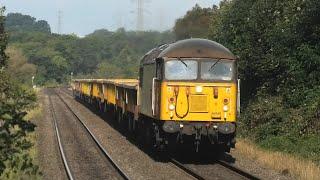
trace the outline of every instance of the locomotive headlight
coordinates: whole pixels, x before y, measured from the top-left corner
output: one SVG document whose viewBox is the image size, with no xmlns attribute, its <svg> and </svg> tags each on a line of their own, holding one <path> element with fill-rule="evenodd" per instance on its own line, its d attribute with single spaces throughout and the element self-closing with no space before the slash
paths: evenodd
<svg viewBox="0 0 320 180">
<path fill-rule="evenodd" d="M 175 108 L 174 104 L 170 104 L 168 108 L 169 108 L 169 110 L 173 111 Z"/>
<path fill-rule="evenodd" d="M 196 93 L 201 93 L 203 90 L 202 86 L 196 86 L 195 89 Z"/>
<path fill-rule="evenodd" d="M 224 112 L 227 112 L 229 109 L 230 108 L 226 105 L 224 105 L 223 108 Z"/>
</svg>

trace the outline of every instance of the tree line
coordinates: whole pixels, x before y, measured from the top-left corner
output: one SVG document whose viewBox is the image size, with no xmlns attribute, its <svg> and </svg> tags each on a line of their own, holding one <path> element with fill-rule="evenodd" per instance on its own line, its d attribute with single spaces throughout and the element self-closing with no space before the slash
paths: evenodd
<svg viewBox="0 0 320 180">
<path fill-rule="evenodd" d="M 9 43 L 11 52 L 23 55 L 28 62 L 36 66 L 32 67 L 29 64 L 29 72 L 35 70 L 35 82 L 40 85 L 62 83 L 67 82 L 70 77 L 71 71 L 77 77 L 94 77 L 99 78 L 122 77 L 137 77 L 137 71 L 140 58 L 149 50 L 161 44 L 174 41 L 174 35 L 171 31 L 161 32 L 151 31 L 143 32 L 127 31 L 121 28 L 114 32 L 103 29 L 97 30 L 83 38 L 78 37 L 74 34 L 68 35 L 62 35 L 51 33 L 50 27 L 47 22 L 42 20 L 38 21 L 34 18 L 30 16 L 17 13 L 9 13 L 6 18 L 6 28 L 9 34 Z"/>
</svg>

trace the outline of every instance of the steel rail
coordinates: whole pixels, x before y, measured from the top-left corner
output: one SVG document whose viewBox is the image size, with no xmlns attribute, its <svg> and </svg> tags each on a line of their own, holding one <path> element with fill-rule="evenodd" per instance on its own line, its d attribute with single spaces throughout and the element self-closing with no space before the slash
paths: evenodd
<svg viewBox="0 0 320 180">
<path fill-rule="evenodd" d="M 67 173 L 68 179 L 72 180 L 74 179 L 68 164 L 64 151 L 61 141 L 60 134 L 58 126 L 54 108 L 51 97 L 49 95 L 49 103 L 51 107 L 52 108 L 49 108 L 51 112 L 52 117 L 54 124 L 56 135 L 59 147 L 59 149 L 61 156 L 65 169 L 66 173 Z"/>
<path fill-rule="evenodd" d="M 216 162 L 220 165 L 226 168 L 234 173 L 235 173 L 241 176 L 242 177 L 252 180 L 258 180 L 262 179 L 251 174 L 250 173 L 238 168 L 231 164 L 221 160 L 217 160 Z M 178 167 L 184 171 L 188 174 L 195 178 L 199 180 L 205 180 L 206 178 L 202 176 L 190 168 L 189 168 L 183 164 L 173 158 L 171 158 L 170 161 L 171 162 Z"/>
<path fill-rule="evenodd" d="M 178 161 L 172 158 L 170 160 L 171 164 L 172 163 L 179 168 L 188 174 L 195 178 L 199 180 L 204 180 L 206 179 L 191 169 L 187 167 Z"/>
<path fill-rule="evenodd" d="M 225 167 L 234 172 L 235 172 L 240 175 L 246 178 L 253 180 L 259 180 L 262 179 L 258 177 L 253 175 L 248 172 L 237 167 L 229 163 L 222 160 L 217 160 L 217 163 Z"/>
<path fill-rule="evenodd" d="M 130 179 L 128 175 L 124 172 L 121 169 L 119 165 L 115 162 L 107 151 L 106 151 L 98 140 L 90 130 L 81 119 L 72 109 L 60 95 L 60 94 L 55 91 L 54 91 L 59 98 L 66 106 L 70 112 L 71 112 L 87 131 L 91 137 L 94 141 L 95 143 L 104 155 L 109 161 L 111 164 L 123 178 L 127 180 Z"/>
</svg>

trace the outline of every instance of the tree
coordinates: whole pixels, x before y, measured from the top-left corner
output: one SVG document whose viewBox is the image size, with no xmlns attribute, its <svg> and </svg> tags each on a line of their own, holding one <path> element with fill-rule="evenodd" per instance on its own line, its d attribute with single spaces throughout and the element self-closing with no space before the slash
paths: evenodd
<svg viewBox="0 0 320 180">
<path fill-rule="evenodd" d="M 174 32 L 178 40 L 182 39 L 193 38 L 207 38 L 208 34 L 210 19 L 212 16 L 217 7 L 215 6 L 212 8 L 202 8 L 197 4 L 192 10 L 188 11 L 186 15 L 184 17 L 177 20 L 174 27 Z"/>
<path fill-rule="evenodd" d="M 209 38 L 219 42 L 229 48 L 232 52 L 240 57 L 238 62 L 240 78 L 242 79 L 241 93 L 242 103 L 242 117 L 239 125 L 242 132 L 258 142 L 268 147 L 289 152 L 295 151 L 304 156 L 313 158 L 311 154 L 317 154 L 315 160 L 320 161 L 319 154 L 320 142 L 311 140 L 319 135 L 320 131 L 320 46 L 320 2 L 315 0 L 280 1 L 275 0 L 223 0 L 213 15 L 210 23 Z M 298 141 L 305 142 L 305 144 L 312 144 L 314 148 L 302 149 L 305 147 L 286 146 Z"/>
<path fill-rule="evenodd" d="M 9 74 L 7 73 L 6 62 L 7 57 L 5 53 L 6 45 L 6 37 L 3 25 L 4 25 L 4 15 L 3 17 L 4 8 L 1 8 L 0 13 L 0 35 L 1 39 L 0 50 L 1 63 L 0 78 L 0 177 L 3 177 L 3 172 L 7 169 L 14 171 L 20 170 L 28 174 L 33 174 L 37 173 L 37 167 L 33 165 L 29 156 L 23 152 L 33 145 L 25 138 L 28 132 L 34 131 L 35 125 L 31 122 L 24 120 L 28 110 L 33 107 L 36 100 L 35 94 L 31 91 L 27 90 L 23 88 L 11 78 Z"/>
<path fill-rule="evenodd" d="M 33 64 L 27 62 L 27 59 L 20 50 L 15 47 L 11 46 L 12 47 L 8 47 L 6 51 L 6 55 L 7 53 L 9 58 L 8 62 L 8 66 L 7 70 L 8 74 L 21 84 L 25 84 L 30 86 L 31 88 L 31 79 L 36 73 L 36 66 Z"/>
<path fill-rule="evenodd" d="M 36 68 L 35 82 L 40 85 L 46 84 L 46 81 L 60 83 L 67 82 L 70 72 L 74 72 L 75 77 L 79 74 L 86 75 L 94 75 L 98 72 L 101 72 L 101 66 L 105 63 L 111 64 L 109 70 L 110 76 L 119 77 L 136 77 L 138 70 L 138 64 L 141 57 L 151 49 L 161 44 L 173 42 L 175 38 L 171 31 L 167 31 L 162 33 L 154 31 L 142 32 L 126 31 L 123 27 L 114 32 L 103 29 L 97 30 L 83 38 L 72 35 L 62 35 L 48 33 L 50 28 L 45 21 L 37 21 L 33 17 L 16 13 L 9 13 L 7 17 L 6 24 L 10 34 L 9 41 L 9 45 L 14 46 L 17 51 L 21 51 L 26 58 L 28 64 L 34 64 Z"/>
<path fill-rule="evenodd" d="M 4 24 L 5 18 L 4 13 L 5 9 L 4 7 L 0 7 L 0 69 L 2 69 L 5 65 L 6 67 L 7 62 L 5 61 L 7 61 L 7 57 L 5 53 L 5 49 L 7 44 L 7 36 L 4 30 Z"/>
<path fill-rule="evenodd" d="M 26 31 L 31 31 L 47 33 L 51 33 L 50 27 L 47 21 L 42 20 L 36 21 L 36 18 L 32 17 L 28 15 L 23 15 L 19 13 L 9 13 L 7 16 L 5 23 L 8 31 L 12 32 L 13 31 L 19 31 L 17 32 Z"/>
</svg>

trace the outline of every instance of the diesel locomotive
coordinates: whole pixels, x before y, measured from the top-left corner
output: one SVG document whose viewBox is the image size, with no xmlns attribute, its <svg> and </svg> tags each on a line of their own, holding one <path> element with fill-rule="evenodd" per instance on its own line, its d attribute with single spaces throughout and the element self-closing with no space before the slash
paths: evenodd
<svg viewBox="0 0 320 180">
<path fill-rule="evenodd" d="M 162 45 L 153 49 L 143 56 L 140 62 L 139 73 L 139 79 L 77 79 L 73 80 L 73 88 L 75 96 L 97 106 L 101 111 L 108 112 L 113 112 L 118 122 L 129 131 L 140 133 L 145 138 L 145 142 L 155 147 L 161 148 L 186 142 L 185 140 L 192 141 L 197 152 L 201 143 L 216 145 L 223 148 L 224 151 L 228 151 L 235 146 L 236 126 L 240 106 L 239 91 L 239 81 L 237 77 L 237 59 L 227 48 L 216 42 L 204 39 L 188 39 L 169 44 Z"/>
</svg>

